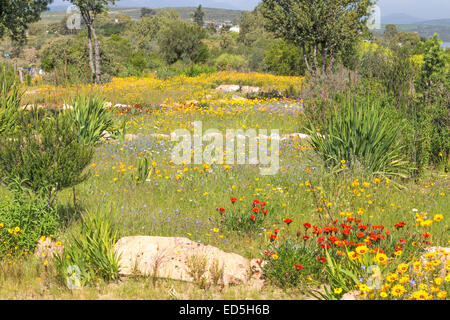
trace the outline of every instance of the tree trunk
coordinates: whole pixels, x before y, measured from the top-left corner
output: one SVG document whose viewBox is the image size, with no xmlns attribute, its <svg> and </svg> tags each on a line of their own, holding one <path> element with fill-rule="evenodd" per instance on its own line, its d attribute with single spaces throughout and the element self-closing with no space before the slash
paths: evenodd
<svg viewBox="0 0 450 320">
<path fill-rule="evenodd" d="M 95 82 L 96 84 L 100 84 L 101 82 L 101 77 L 100 58 L 100 46 L 98 38 L 96 34 L 96 32 L 93 26 L 91 26 L 94 43 L 95 59 Z"/>
<path fill-rule="evenodd" d="M 310 74 L 311 72 L 311 68 L 309 64 L 306 50 L 305 44 L 302 45 L 302 50 L 306 66 L 307 69 Z"/>
<path fill-rule="evenodd" d="M 317 43 L 314 43 L 313 62 L 314 60 L 314 71 L 317 71 L 318 67 L 317 54 Z"/>
<path fill-rule="evenodd" d="M 321 50 L 322 62 L 322 69 L 324 73 L 327 71 L 327 55 L 328 49 L 323 43 L 322 46 Z"/>
<path fill-rule="evenodd" d="M 92 40 L 91 27 L 92 26 L 88 25 L 88 40 L 89 58 L 89 66 L 91 70 L 91 83 L 93 82 L 93 78 L 95 73 L 94 60 L 94 56 L 93 51 Z"/>
</svg>

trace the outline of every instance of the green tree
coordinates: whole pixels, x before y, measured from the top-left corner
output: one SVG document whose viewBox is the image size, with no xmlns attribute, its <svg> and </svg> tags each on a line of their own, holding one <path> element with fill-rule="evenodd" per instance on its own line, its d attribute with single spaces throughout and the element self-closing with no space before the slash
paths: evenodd
<svg viewBox="0 0 450 320">
<path fill-rule="evenodd" d="M 305 71 L 305 67 L 304 62 L 299 53 L 299 48 L 294 44 L 288 42 L 282 39 L 276 39 L 273 43 L 270 49 L 266 51 L 264 61 L 269 71 L 279 75 L 304 75 Z"/>
<path fill-rule="evenodd" d="M 393 24 L 387 24 L 384 33 L 384 37 L 387 41 L 391 41 L 396 35 L 398 32 L 397 27 Z"/>
<path fill-rule="evenodd" d="M 101 84 L 101 67 L 100 48 L 100 44 L 94 25 L 95 18 L 100 14 L 104 12 L 109 4 L 115 4 L 115 0 L 68 0 L 72 3 L 77 6 L 81 13 L 82 19 L 87 27 L 88 31 L 89 64 L 92 78 L 93 78 L 95 74 L 95 84 Z"/>
<path fill-rule="evenodd" d="M 200 4 L 195 11 L 193 15 L 193 20 L 198 26 L 202 27 L 204 23 L 204 17 L 205 13 L 203 12 L 202 7 Z"/>
<path fill-rule="evenodd" d="M 262 12 L 266 20 L 266 28 L 278 36 L 294 43 L 302 50 L 306 66 L 310 72 L 319 70 L 321 63 L 323 72 L 327 66 L 333 67 L 336 54 L 344 50 L 348 50 L 348 46 L 355 44 L 361 33 L 367 29 L 366 22 L 369 15 L 369 9 L 374 0 L 262 0 Z"/>
<path fill-rule="evenodd" d="M 25 33 L 28 24 L 38 21 L 40 19 L 40 15 L 43 11 L 48 10 L 48 5 L 54 0 L 36 0 L 32 1 L 22 0 L 2 0 L 0 3 L 0 39 L 6 34 L 16 41 L 23 41 L 25 38 Z"/>
<path fill-rule="evenodd" d="M 148 8 L 141 8 L 141 18 L 146 17 L 150 17 L 156 14 L 156 11 L 154 9 Z"/>
<path fill-rule="evenodd" d="M 171 64 L 179 60 L 182 60 L 195 63 L 204 62 L 208 56 L 208 47 L 201 41 L 205 36 L 205 31 L 197 25 L 187 21 L 178 19 L 168 21 L 162 26 L 158 35 L 158 42 L 161 53 L 167 63 Z"/>
</svg>

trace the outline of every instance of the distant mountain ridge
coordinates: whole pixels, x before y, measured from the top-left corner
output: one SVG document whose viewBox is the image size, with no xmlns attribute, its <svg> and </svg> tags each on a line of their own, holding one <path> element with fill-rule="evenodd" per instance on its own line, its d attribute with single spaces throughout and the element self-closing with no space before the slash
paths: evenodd
<svg viewBox="0 0 450 320">
<path fill-rule="evenodd" d="M 429 25 L 450 25 L 450 18 L 442 19 L 428 19 L 420 18 L 401 13 L 395 13 L 390 15 L 382 17 L 381 22 L 383 24 L 408 24 Z"/>
<path fill-rule="evenodd" d="M 229 3 L 225 0 L 154 0 L 122 0 L 120 1 L 116 1 L 116 5 L 112 8 L 136 8 L 147 7 L 151 8 L 168 7 L 196 7 L 200 4 L 204 7 L 225 9 L 232 10 L 253 10 L 259 0 L 243 0 L 235 1 L 233 4 Z M 69 1 L 55 0 L 50 6 L 50 11 L 65 11 L 71 4 Z"/>
</svg>

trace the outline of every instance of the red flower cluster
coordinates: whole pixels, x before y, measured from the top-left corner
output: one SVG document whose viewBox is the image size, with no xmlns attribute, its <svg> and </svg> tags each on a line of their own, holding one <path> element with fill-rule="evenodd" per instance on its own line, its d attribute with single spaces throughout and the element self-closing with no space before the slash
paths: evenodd
<svg viewBox="0 0 450 320">
<path fill-rule="evenodd" d="M 403 221 L 400 222 L 394 225 L 394 228 L 397 229 L 404 228 L 402 227 L 406 226 L 406 223 Z"/>
</svg>

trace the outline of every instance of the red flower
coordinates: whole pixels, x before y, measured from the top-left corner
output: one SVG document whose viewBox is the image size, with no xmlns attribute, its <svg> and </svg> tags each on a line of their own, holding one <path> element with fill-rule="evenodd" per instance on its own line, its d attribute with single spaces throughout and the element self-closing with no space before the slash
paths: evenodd
<svg viewBox="0 0 450 320">
<path fill-rule="evenodd" d="M 322 248 L 326 250 L 327 250 L 331 247 L 330 246 L 329 244 L 324 244 L 326 245 L 321 245 L 321 249 Z"/>
<path fill-rule="evenodd" d="M 402 221 L 400 222 L 395 225 L 394 226 L 395 229 L 398 229 L 403 227 L 407 225 L 406 224 L 404 221 Z"/>
<path fill-rule="evenodd" d="M 303 269 L 303 266 L 300 264 L 294 264 L 294 268 L 298 271 L 299 271 Z"/>
<path fill-rule="evenodd" d="M 311 228 L 311 224 L 309 223 L 305 223 L 302 225 L 306 228 L 304 229 L 308 229 Z"/>
<path fill-rule="evenodd" d="M 237 201 L 237 198 L 233 197 L 231 197 L 230 200 L 233 204 Z"/>
<path fill-rule="evenodd" d="M 274 229 L 274 233 L 277 234 L 279 233 L 279 229 Z"/>
<path fill-rule="evenodd" d="M 259 212 L 259 208 L 255 207 L 251 210 L 255 213 L 258 213 Z"/>
<path fill-rule="evenodd" d="M 402 245 L 406 244 L 407 241 L 404 239 L 399 239 L 399 243 Z"/>
<path fill-rule="evenodd" d="M 430 237 L 431 236 L 430 233 L 427 232 L 425 233 L 420 234 L 426 239 Z"/>
<path fill-rule="evenodd" d="M 225 211 L 225 209 L 223 208 L 217 208 L 216 210 L 220 212 L 220 213 L 224 213 Z"/>
<path fill-rule="evenodd" d="M 363 238 L 364 236 L 364 234 L 362 233 L 358 233 L 357 236 L 359 238 Z"/>
<path fill-rule="evenodd" d="M 270 240 L 273 241 L 277 239 L 277 235 L 275 234 L 271 234 L 269 237 Z"/>
<path fill-rule="evenodd" d="M 303 239 L 305 241 L 311 238 L 309 237 L 311 236 L 306 235 L 305 236 L 304 234 Z"/>
<path fill-rule="evenodd" d="M 317 261 L 321 263 L 325 263 L 326 262 L 326 258 L 324 257 L 317 257 Z"/>
<path fill-rule="evenodd" d="M 293 220 L 289 218 L 285 218 L 283 221 L 288 225 L 290 225 L 293 221 Z"/>
<path fill-rule="evenodd" d="M 250 218 L 252 221 L 255 221 L 255 216 L 253 215 L 251 215 Z"/>
<path fill-rule="evenodd" d="M 263 215 L 267 215 L 268 213 L 269 212 L 265 209 L 260 210 L 263 211 L 261 212 L 265 214 Z"/>
</svg>

